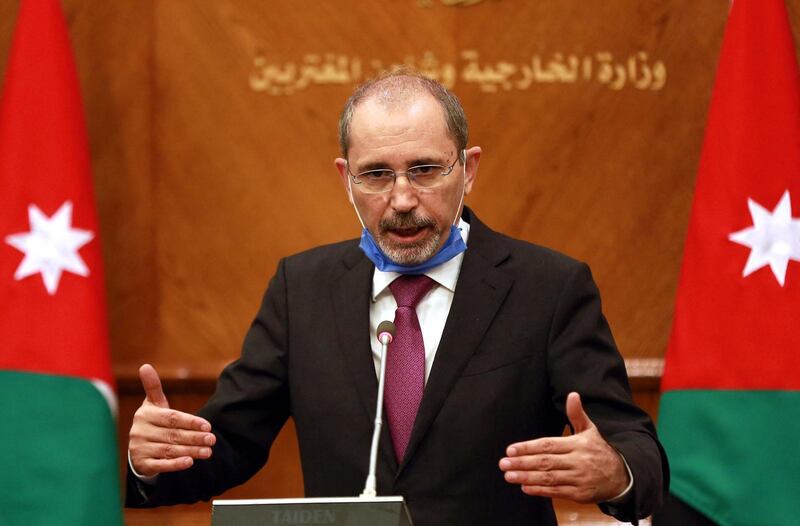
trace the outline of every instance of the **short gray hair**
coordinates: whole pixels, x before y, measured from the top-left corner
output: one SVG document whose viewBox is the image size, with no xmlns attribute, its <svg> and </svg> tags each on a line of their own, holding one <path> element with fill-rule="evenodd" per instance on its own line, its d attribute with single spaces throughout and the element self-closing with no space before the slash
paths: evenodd
<svg viewBox="0 0 800 526">
<path fill-rule="evenodd" d="M 346 102 L 339 120 L 339 141 L 342 155 L 346 160 L 348 156 L 351 124 L 356 106 L 371 96 L 378 96 L 384 102 L 388 104 L 406 100 L 423 92 L 427 92 L 437 100 L 441 106 L 444 114 L 448 134 L 455 144 L 459 152 L 463 151 L 466 147 L 468 139 L 468 126 L 466 116 L 458 97 L 437 81 L 433 80 L 410 68 L 399 68 L 382 74 L 376 78 L 370 80 L 359 86 Z"/>
</svg>

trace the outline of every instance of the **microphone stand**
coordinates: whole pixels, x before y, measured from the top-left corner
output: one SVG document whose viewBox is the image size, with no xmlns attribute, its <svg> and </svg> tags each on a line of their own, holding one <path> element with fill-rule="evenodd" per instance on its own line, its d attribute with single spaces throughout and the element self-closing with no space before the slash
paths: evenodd
<svg viewBox="0 0 800 526">
<path fill-rule="evenodd" d="M 395 330 L 394 323 L 387 321 L 383 321 L 378 327 L 378 339 L 381 344 L 381 353 L 379 379 L 378 391 L 373 435 L 370 454 L 369 469 L 364 490 L 359 497 L 374 497 L 377 495 L 376 490 L 376 467 L 379 442 L 382 425 L 383 401 L 385 377 L 386 361 L 388 346 L 392 341 Z"/>
</svg>

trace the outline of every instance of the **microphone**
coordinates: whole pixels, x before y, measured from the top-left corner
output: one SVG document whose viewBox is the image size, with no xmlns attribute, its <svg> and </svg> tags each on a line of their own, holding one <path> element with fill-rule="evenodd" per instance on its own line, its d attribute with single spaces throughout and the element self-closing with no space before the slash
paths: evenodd
<svg viewBox="0 0 800 526">
<path fill-rule="evenodd" d="M 396 328 L 392 321 L 384 320 L 378 326 L 376 332 L 378 341 L 382 343 L 387 345 L 391 343 L 396 332 Z"/>
<path fill-rule="evenodd" d="M 376 335 L 381 344 L 381 354 L 379 378 L 378 392 L 375 416 L 375 425 L 373 434 L 370 454 L 369 469 L 364 489 L 360 497 L 376 497 L 376 470 L 377 456 L 380 434 L 382 424 L 383 402 L 387 350 L 396 332 L 395 325 L 390 321 L 384 320 L 377 326 Z"/>
</svg>

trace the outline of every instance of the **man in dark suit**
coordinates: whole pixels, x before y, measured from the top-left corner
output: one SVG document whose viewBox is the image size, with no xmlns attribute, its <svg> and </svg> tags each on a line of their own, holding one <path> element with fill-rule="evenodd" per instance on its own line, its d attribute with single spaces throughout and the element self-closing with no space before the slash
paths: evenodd
<svg viewBox="0 0 800 526">
<path fill-rule="evenodd" d="M 358 495 L 366 476 L 380 362 L 374 328 L 384 318 L 411 316 L 403 337 L 392 343 L 387 360 L 387 420 L 378 461 L 378 493 L 404 495 L 416 525 L 467 524 L 556 524 L 550 496 L 599 503 L 603 510 L 631 523 L 649 514 L 660 501 L 668 479 L 666 459 L 648 417 L 632 403 L 623 363 L 600 308 L 599 295 L 587 266 L 555 252 L 493 232 L 462 204 L 475 182 L 481 149 L 467 146 L 466 118 L 455 96 L 438 84 L 407 71 L 384 76 L 359 88 L 347 103 L 339 126 L 343 157 L 335 161 L 340 177 L 364 229 L 362 239 L 318 248 L 282 260 L 244 343 L 241 358 L 222 373 L 216 393 L 196 417 L 169 408 L 154 369 L 143 365 L 141 375 L 147 398 L 135 416 L 130 435 L 128 505 L 149 506 L 208 499 L 248 479 L 266 462 L 270 445 L 289 416 L 295 418 L 307 497 Z M 425 283 L 409 308 L 398 283 Z M 572 436 L 560 436 L 566 423 L 572 427 Z"/>
</svg>

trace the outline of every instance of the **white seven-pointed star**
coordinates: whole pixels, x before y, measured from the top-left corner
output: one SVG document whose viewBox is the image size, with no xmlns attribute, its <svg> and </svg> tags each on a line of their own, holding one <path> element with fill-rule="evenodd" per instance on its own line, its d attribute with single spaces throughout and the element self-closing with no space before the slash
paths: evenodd
<svg viewBox="0 0 800 526">
<path fill-rule="evenodd" d="M 791 216 L 790 192 L 786 190 L 772 213 L 751 199 L 748 199 L 748 205 L 753 222 L 753 226 L 730 234 L 728 239 L 734 242 L 752 248 L 743 272 L 743 278 L 768 264 L 780 286 L 784 285 L 786 272 L 789 260 L 800 261 L 800 220 Z"/>
<path fill-rule="evenodd" d="M 55 295 L 63 270 L 86 277 L 90 271 L 78 253 L 80 248 L 94 238 L 92 231 L 71 228 L 72 214 L 72 201 L 65 201 L 55 214 L 49 218 L 34 204 L 29 205 L 28 210 L 30 232 L 8 235 L 5 239 L 6 243 L 26 254 L 16 271 L 14 276 L 17 281 L 40 272 L 46 289 L 50 295 Z"/>
</svg>

